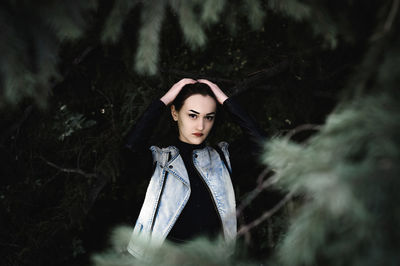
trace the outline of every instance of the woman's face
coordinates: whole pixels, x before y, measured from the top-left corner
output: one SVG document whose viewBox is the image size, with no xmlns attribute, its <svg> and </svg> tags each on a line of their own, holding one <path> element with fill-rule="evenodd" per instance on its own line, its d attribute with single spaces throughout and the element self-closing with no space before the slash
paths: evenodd
<svg viewBox="0 0 400 266">
<path fill-rule="evenodd" d="M 191 144 L 201 144 L 205 140 L 209 133 L 214 123 L 216 112 L 216 101 L 212 97 L 207 95 L 205 96 L 198 94 L 194 94 L 186 99 L 180 110 L 178 112 L 172 104 L 171 113 L 174 120 L 178 122 L 179 134 L 179 139 L 183 142 Z"/>
</svg>

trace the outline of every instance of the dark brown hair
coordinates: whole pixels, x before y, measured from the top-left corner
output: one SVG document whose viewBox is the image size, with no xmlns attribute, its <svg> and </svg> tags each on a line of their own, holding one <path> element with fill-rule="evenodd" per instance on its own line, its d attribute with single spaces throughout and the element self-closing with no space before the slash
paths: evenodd
<svg viewBox="0 0 400 266">
<path fill-rule="evenodd" d="M 215 101 L 217 106 L 218 106 L 218 102 L 214 94 L 208 85 L 203 83 L 198 82 L 193 84 L 188 84 L 183 87 L 177 96 L 172 103 L 172 105 L 174 105 L 176 110 L 179 111 L 183 105 L 186 99 L 193 95 L 198 94 L 205 96 L 211 96 Z"/>
</svg>

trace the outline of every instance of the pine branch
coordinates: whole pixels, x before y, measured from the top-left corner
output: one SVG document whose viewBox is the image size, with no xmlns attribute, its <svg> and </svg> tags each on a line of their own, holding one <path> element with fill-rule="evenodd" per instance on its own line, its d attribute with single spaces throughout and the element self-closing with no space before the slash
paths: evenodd
<svg viewBox="0 0 400 266">
<path fill-rule="evenodd" d="M 246 10 L 248 20 L 250 25 L 253 30 L 257 30 L 261 28 L 263 26 L 264 20 L 266 15 L 259 0 L 245 0 L 247 1 L 243 1 L 243 9 Z"/>
<path fill-rule="evenodd" d="M 265 82 L 269 79 L 287 70 L 289 66 L 289 60 L 285 60 L 270 68 L 259 70 L 248 75 L 249 78 L 246 79 L 237 85 L 233 88 L 232 89 L 232 95 L 236 95 L 241 93 L 247 90 L 252 87 L 254 87 Z"/>
<path fill-rule="evenodd" d="M 46 107 L 48 96 L 55 81 L 59 82 L 61 78 L 58 68 L 60 43 L 67 40 L 72 40 L 82 36 L 87 28 L 87 12 L 95 9 L 97 1 L 91 0 L 78 2 L 60 1 L 49 1 L 37 3 L 30 1 L 24 1 L 17 4 L 7 0 L 0 10 L 0 21 L 2 38 L 0 42 L 0 105 L 14 105 L 26 98 L 33 98 L 39 107 Z"/>
<path fill-rule="evenodd" d="M 295 135 L 301 132 L 311 130 L 317 130 L 317 131 L 321 129 L 322 127 L 321 125 L 311 124 L 303 124 L 291 130 L 287 133 L 285 137 L 289 139 L 290 139 Z"/>
<path fill-rule="evenodd" d="M 279 181 L 279 177 L 276 175 L 272 176 L 263 182 L 262 181 L 271 171 L 270 169 L 266 168 L 259 176 L 257 179 L 258 184 L 256 188 L 250 192 L 249 191 L 248 195 L 237 208 L 236 215 L 237 217 L 241 215 L 242 211 L 263 191 L 266 189 Z"/>
<path fill-rule="evenodd" d="M 393 3 L 389 14 L 384 26 L 384 32 L 389 32 L 392 27 L 394 21 L 398 12 L 399 7 L 400 3 L 400 1 L 398 0 L 393 0 Z"/>
<path fill-rule="evenodd" d="M 211 80 L 217 83 L 218 84 L 223 83 L 234 84 L 238 82 L 230 79 L 229 79 L 217 77 L 205 76 L 203 74 L 195 72 L 190 72 L 177 69 L 165 68 L 161 68 L 160 71 L 162 73 L 172 74 L 178 78 L 182 78 L 189 77 L 195 79 L 206 79 Z"/>
<path fill-rule="evenodd" d="M 157 71 L 159 56 L 159 52 L 160 32 L 162 24 L 165 14 L 165 0 L 153 0 L 155 1 L 147 2 L 143 3 L 141 18 L 142 25 L 139 31 L 139 41 L 137 50 L 135 58 L 135 63 L 134 67 L 137 73 L 144 74 L 155 75 Z"/>
<path fill-rule="evenodd" d="M 271 209 L 265 212 L 258 218 L 252 222 L 246 225 L 243 225 L 238 231 L 238 236 L 241 236 L 246 234 L 252 229 L 260 224 L 273 215 L 279 210 L 287 203 L 289 202 L 294 194 L 293 190 L 287 194 L 282 200 Z"/>
<path fill-rule="evenodd" d="M 119 39 L 122 32 L 122 27 L 125 20 L 128 15 L 131 11 L 139 2 L 139 0 L 115 0 L 113 8 L 110 14 L 105 23 L 101 38 L 103 42 L 115 42 Z"/>
<path fill-rule="evenodd" d="M 184 38 L 191 48 L 193 50 L 203 46 L 206 42 L 206 35 L 204 31 L 204 28 L 195 12 L 196 5 L 197 4 L 193 1 L 186 0 L 188 1 L 171 1 L 170 5 L 171 5 L 172 9 L 178 14 L 180 26 L 183 32 Z"/>
<path fill-rule="evenodd" d="M 91 186 L 91 188 L 87 195 L 88 195 L 85 202 L 83 204 L 83 209 L 87 214 L 97 199 L 99 194 L 108 183 L 109 182 L 111 178 L 100 173 L 99 173 L 95 181 Z"/>
<path fill-rule="evenodd" d="M 40 157 L 46 164 L 61 171 L 61 172 L 81 175 L 89 179 L 94 178 L 94 182 L 92 182 L 87 192 L 87 197 L 85 197 L 84 202 L 79 206 L 82 206 L 82 210 L 84 214 L 87 214 L 97 199 L 99 194 L 108 183 L 110 179 L 109 177 L 104 175 L 101 173 L 88 173 L 78 168 L 64 168 L 57 165 L 49 161 L 43 157 Z M 77 221 L 82 219 L 78 219 L 83 213 L 78 210 L 76 211 L 78 218 L 74 216 L 72 220 Z"/>
<path fill-rule="evenodd" d="M 201 21 L 206 24 L 212 24 L 218 22 L 220 13 L 221 13 L 224 8 L 225 4 L 225 0 L 205 0 L 203 6 L 203 11 L 201 15 Z"/>
<path fill-rule="evenodd" d="M 392 26 L 398 12 L 398 11 L 400 4 L 400 0 L 393 0 L 392 5 L 389 12 L 388 16 L 383 26 L 383 27 L 382 31 L 377 32 L 372 36 L 371 40 L 374 41 L 383 37 L 391 30 Z"/>
<path fill-rule="evenodd" d="M 45 157 L 40 156 L 40 160 L 41 159 L 47 164 L 52 167 L 57 169 L 62 172 L 69 173 L 78 174 L 88 178 L 98 177 L 99 176 L 95 173 L 87 173 L 81 169 L 77 168 L 64 168 L 57 165 L 51 162 L 44 158 Z"/>
<path fill-rule="evenodd" d="M 247 90 L 258 86 L 266 82 L 267 80 L 276 76 L 287 70 L 289 66 L 289 60 L 285 60 L 280 63 L 270 68 L 258 70 L 249 74 L 247 78 L 240 82 L 238 81 L 222 78 L 205 76 L 201 74 L 190 72 L 174 69 L 170 69 L 164 68 L 160 71 L 164 73 L 169 73 L 179 77 L 180 78 L 186 77 L 190 77 L 196 79 L 207 79 L 218 84 L 223 83 L 233 84 L 237 84 L 236 86 L 226 89 L 227 93 L 233 96 L 240 94 Z M 273 87 L 267 87 L 267 91 L 273 89 Z"/>
<path fill-rule="evenodd" d="M 390 36 L 395 34 L 393 31 L 391 32 L 383 30 L 382 32 L 381 28 L 385 29 L 385 25 L 392 25 L 391 19 L 394 18 L 397 13 L 397 9 L 399 8 L 398 0 L 394 0 L 393 3 L 392 8 L 386 21 L 382 23 L 378 23 L 374 31 L 369 39 L 370 44 L 368 50 L 365 52 L 363 60 L 358 67 L 356 73 L 354 74 L 347 87 L 352 89 L 347 90 L 353 95 L 349 95 L 348 99 L 355 99 L 361 97 L 362 94 L 368 90 L 368 87 L 373 87 L 376 78 L 378 74 L 378 69 L 380 69 L 375 66 L 380 66 L 384 60 L 384 55 L 390 45 Z"/>
</svg>

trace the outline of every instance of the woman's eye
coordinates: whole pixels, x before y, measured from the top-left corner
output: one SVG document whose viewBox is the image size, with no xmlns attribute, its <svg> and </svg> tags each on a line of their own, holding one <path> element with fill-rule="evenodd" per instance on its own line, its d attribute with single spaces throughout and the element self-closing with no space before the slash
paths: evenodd
<svg viewBox="0 0 400 266">
<path fill-rule="evenodd" d="M 206 116 L 206 119 L 210 121 L 212 121 L 214 118 L 214 116 Z"/>
<path fill-rule="evenodd" d="M 194 118 L 198 117 L 197 116 L 196 114 L 189 114 L 189 117 Z"/>
</svg>

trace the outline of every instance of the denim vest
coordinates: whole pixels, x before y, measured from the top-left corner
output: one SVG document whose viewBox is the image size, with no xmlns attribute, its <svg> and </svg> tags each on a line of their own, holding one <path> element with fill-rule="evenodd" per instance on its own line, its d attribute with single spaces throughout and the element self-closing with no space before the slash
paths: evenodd
<svg viewBox="0 0 400 266">
<path fill-rule="evenodd" d="M 130 253 L 136 257 L 146 259 L 154 249 L 161 245 L 172 228 L 188 200 L 191 192 L 190 184 L 187 172 L 182 158 L 177 148 L 173 146 L 162 149 L 152 145 L 151 149 L 155 165 L 155 169 L 148 186 L 143 204 L 127 249 Z M 234 241 L 237 233 L 236 206 L 234 192 L 229 173 L 231 169 L 229 158 L 228 145 L 225 141 L 218 144 L 221 149 L 228 165 L 225 164 L 216 150 L 207 146 L 204 148 L 193 151 L 193 161 L 195 167 L 209 188 L 222 223 L 224 239 L 229 243 Z"/>
</svg>

